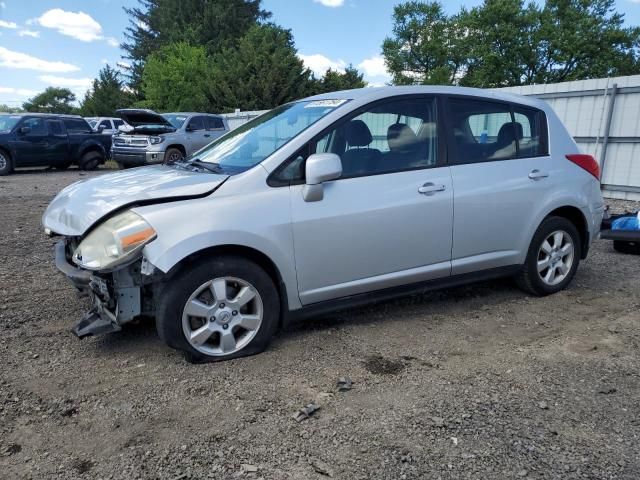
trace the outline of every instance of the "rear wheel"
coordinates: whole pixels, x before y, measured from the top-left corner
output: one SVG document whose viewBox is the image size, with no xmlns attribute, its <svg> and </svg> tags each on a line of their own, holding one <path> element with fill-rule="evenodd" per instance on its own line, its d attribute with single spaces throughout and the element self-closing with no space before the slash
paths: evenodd
<svg viewBox="0 0 640 480">
<path fill-rule="evenodd" d="M 184 158 L 184 154 L 183 153 L 180 149 L 171 147 L 165 153 L 165 154 L 163 162 L 164 164 L 168 164 L 182 160 Z"/>
<path fill-rule="evenodd" d="M 10 156 L 6 151 L 0 150 L 0 176 L 9 175 L 13 170 L 13 164 L 12 160 Z"/>
<path fill-rule="evenodd" d="M 100 163 L 103 163 L 104 159 L 101 153 L 96 151 L 91 151 L 84 154 L 81 159 L 79 163 L 79 167 L 83 170 L 87 171 L 94 170 L 98 167 Z"/>
<path fill-rule="evenodd" d="M 535 295 L 543 296 L 555 293 L 565 288 L 571 281 L 574 276 L 578 266 L 581 253 L 580 246 L 580 237 L 576 228 L 569 220 L 561 217 L 548 217 L 541 224 L 535 234 L 530 245 L 525 263 L 522 271 L 516 278 L 518 285 L 524 290 Z"/>
<path fill-rule="evenodd" d="M 231 256 L 222 256 L 214 259 L 205 260 L 195 266 L 186 268 L 166 285 L 159 300 L 156 319 L 159 336 L 171 347 L 184 351 L 190 361 L 220 361 L 259 353 L 266 348 L 278 325 L 280 306 L 277 290 L 270 276 L 258 265 L 241 257 Z"/>
</svg>

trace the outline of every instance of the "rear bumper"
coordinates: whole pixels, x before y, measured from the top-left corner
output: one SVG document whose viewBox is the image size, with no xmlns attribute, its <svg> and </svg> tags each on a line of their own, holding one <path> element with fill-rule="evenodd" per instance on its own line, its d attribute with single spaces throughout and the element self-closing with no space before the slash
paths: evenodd
<svg viewBox="0 0 640 480">
<path fill-rule="evenodd" d="M 161 163 L 164 159 L 164 151 L 153 151 L 155 152 L 142 151 L 134 149 L 127 149 L 117 148 L 113 147 L 111 154 L 113 160 L 122 165 L 127 167 L 147 165 Z"/>
</svg>

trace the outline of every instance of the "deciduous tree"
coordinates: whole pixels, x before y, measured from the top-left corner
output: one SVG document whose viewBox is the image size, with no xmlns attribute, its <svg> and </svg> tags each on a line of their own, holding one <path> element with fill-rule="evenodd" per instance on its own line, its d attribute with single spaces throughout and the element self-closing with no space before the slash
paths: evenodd
<svg viewBox="0 0 640 480">
<path fill-rule="evenodd" d="M 76 100 L 75 94 L 70 90 L 66 88 L 48 87 L 45 91 L 33 97 L 23 104 L 23 109 L 28 112 L 54 113 L 63 114 L 68 114 L 75 113 L 77 109 L 73 104 Z"/>
</svg>

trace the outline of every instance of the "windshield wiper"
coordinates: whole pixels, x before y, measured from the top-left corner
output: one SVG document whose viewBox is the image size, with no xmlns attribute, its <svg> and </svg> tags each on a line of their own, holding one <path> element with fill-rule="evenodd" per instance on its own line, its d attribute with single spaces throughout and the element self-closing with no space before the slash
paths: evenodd
<svg viewBox="0 0 640 480">
<path fill-rule="evenodd" d="M 223 168 L 219 164 L 215 163 L 204 162 L 198 159 L 195 159 L 188 162 L 191 165 L 202 168 L 210 172 L 219 174 L 224 172 Z"/>
</svg>

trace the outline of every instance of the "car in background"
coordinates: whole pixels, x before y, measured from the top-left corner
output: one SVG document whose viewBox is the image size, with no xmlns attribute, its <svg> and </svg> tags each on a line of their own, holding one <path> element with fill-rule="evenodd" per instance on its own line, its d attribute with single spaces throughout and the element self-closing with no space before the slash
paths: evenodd
<svg viewBox="0 0 640 480">
<path fill-rule="evenodd" d="M 106 117 L 85 117 L 85 120 L 90 124 L 94 131 L 107 135 L 113 135 L 118 133 L 118 127 L 124 125 L 124 121 L 120 118 Z"/>
<path fill-rule="evenodd" d="M 155 316 L 158 333 L 169 346 L 185 351 L 191 360 L 226 360 L 263 351 L 277 328 L 299 318 L 396 296 L 511 275 L 525 291 L 542 297 L 566 289 L 598 235 L 604 210 L 597 161 L 582 153 L 550 105 L 541 99 L 462 87 L 418 86 L 373 88 L 328 93 L 282 105 L 239 127 L 183 161 L 105 175 L 66 188 L 51 203 L 42 218 L 46 234 L 63 236 L 56 249 L 56 264 L 76 286 L 91 293 L 93 308 L 74 329 L 78 336 L 115 331 L 138 316 Z"/>
<path fill-rule="evenodd" d="M 0 175 L 7 175 L 18 167 L 50 166 L 59 169 L 65 169 L 76 163 L 82 170 L 93 170 L 106 161 L 111 145 L 111 137 L 95 132 L 83 117 L 72 115 L 65 115 L 30 113 L 19 113 L 17 114 L 0 114 Z"/>
<path fill-rule="evenodd" d="M 218 115 L 202 113 L 171 113 L 159 114 L 151 110 L 143 109 L 124 109 L 116 111 L 126 123 L 113 138 L 112 158 L 122 168 L 179 161 L 212 142 L 229 131 L 229 127 L 226 119 Z"/>
</svg>

